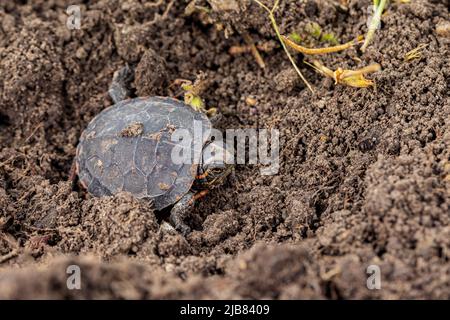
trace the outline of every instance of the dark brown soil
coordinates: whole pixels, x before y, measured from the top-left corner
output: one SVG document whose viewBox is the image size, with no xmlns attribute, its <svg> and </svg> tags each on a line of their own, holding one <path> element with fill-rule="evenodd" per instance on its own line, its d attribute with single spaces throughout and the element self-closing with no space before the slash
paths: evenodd
<svg viewBox="0 0 450 320">
<path fill-rule="evenodd" d="M 409 4 L 391 3 L 375 40 L 364 55 L 354 49 L 320 58 L 327 67 L 353 69 L 377 62 L 383 70 L 371 76 L 377 83 L 376 89 L 357 89 L 336 85 L 301 63 L 301 68 L 316 90 L 313 96 L 299 80 L 277 42 L 264 12 L 250 0 L 234 1 L 200 0 L 196 4 L 213 8 L 209 15 L 199 12 L 185 16 L 186 1 L 176 1 L 166 16 L 167 0 L 157 7 L 138 0 L 85 1 L 82 7 L 82 30 L 68 30 L 65 10 L 72 0 L 3 1 L 0 7 L 0 298 L 430 298 L 450 299 L 450 40 L 435 29 L 450 19 L 448 0 L 412 0 Z M 169 86 L 177 79 L 193 80 L 203 71 L 208 87 L 202 94 L 208 106 L 216 106 L 222 115 L 220 129 L 248 127 L 280 129 L 281 167 L 278 176 L 261 176 L 257 166 L 237 166 L 235 174 L 223 187 L 214 190 L 193 210 L 189 222 L 195 230 L 186 239 L 166 226 L 163 217 L 155 216 L 150 204 L 124 194 L 96 199 L 68 181 L 79 135 L 93 116 L 112 103 L 106 92 L 114 72 L 126 63 L 137 67 L 132 87 L 134 95 L 174 95 L 178 89 Z M 315 22 L 344 42 L 366 32 L 367 9 L 372 1 L 349 0 L 347 12 L 339 10 L 331 1 L 307 1 L 283 0 L 276 16 L 283 34 L 303 30 L 308 22 Z M 262 54 L 268 67 L 262 71 L 250 54 L 229 55 L 230 46 L 245 45 L 241 35 L 245 31 L 258 43 L 269 43 L 273 49 Z M 82 269 L 82 290 L 66 290 L 66 266 L 77 263 Z M 368 290 L 366 268 L 373 263 L 381 266 L 382 290 Z M 420 59 L 404 63 L 404 54 L 422 44 L 427 44 Z M 226 11 L 223 2 L 236 11 Z"/>
</svg>

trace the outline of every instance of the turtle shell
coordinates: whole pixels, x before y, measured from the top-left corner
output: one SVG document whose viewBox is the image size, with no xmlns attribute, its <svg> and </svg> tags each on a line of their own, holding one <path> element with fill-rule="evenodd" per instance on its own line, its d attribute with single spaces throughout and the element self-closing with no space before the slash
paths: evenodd
<svg viewBox="0 0 450 320">
<path fill-rule="evenodd" d="M 77 148 L 76 159 L 76 168 L 81 183 L 93 196 L 102 196 L 115 194 L 121 191 L 128 191 L 137 198 L 147 198 L 153 200 L 154 208 L 159 210 L 176 202 L 189 191 L 197 174 L 198 165 L 201 159 L 201 152 L 194 152 L 194 148 L 203 147 L 210 137 L 211 131 L 211 124 L 206 115 L 175 99 L 159 97 L 127 99 L 104 110 L 93 119 L 82 134 Z M 190 150 L 193 157 L 189 164 L 184 164 L 179 161 L 172 161 L 172 152 L 177 143 L 172 141 L 172 133 L 178 129 L 186 129 L 192 138 L 193 143 L 187 146 L 186 151 Z M 194 119 L 201 125 L 201 144 L 194 142 Z"/>
</svg>

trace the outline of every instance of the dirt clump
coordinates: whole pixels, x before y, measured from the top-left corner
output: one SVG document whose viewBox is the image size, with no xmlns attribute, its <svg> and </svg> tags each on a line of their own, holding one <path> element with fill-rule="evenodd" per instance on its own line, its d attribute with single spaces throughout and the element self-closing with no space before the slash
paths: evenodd
<svg viewBox="0 0 450 320">
<path fill-rule="evenodd" d="M 148 49 L 143 55 L 139 63 L 136 68 L 134 85 L 136 88 L 136 94 L 141 97 L 145 96 L 158 95 L 163 96 L 165 91 L 164 90 L 168 85 L 168 81 L 169 77 L 167 69 L 167 62 L 152 49 Z"/>
</svg>

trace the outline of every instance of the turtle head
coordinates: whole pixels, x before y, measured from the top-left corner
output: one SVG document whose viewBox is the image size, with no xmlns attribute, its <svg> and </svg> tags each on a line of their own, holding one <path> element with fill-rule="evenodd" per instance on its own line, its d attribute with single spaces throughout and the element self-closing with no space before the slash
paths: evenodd
<svg viewBox="0 0 450 320">
<path fill-rule="evenodd" d="M 227 150 L 226 146 L 221 142 L 212 141 L 204 147 L 202 155 L 202 161 L 200 177 L 203 181 L 201 181 L 209 187 L 209 188 L 213 188 L 223 183 L 224 181 L 231 172 L 233 172 L 233 158 L 231 154 Z"/>
</svg>

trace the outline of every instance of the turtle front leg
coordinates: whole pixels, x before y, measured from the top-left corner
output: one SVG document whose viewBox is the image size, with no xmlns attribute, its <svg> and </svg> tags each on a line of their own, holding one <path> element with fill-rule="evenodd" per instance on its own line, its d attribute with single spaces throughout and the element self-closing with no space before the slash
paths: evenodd
<svg viewBox="0 0 450 320">
<path fill-rule="evenodd" d="M 190 227 L 185 223 L 185 219 L 187 215 L 190 211 L 194 204 L 196 200 L 202 198 L 208 194 L 209 190 L 205 189 L 196 193 L 190 191 L 186 194 L 175 204 L 171 210 L 170 217 L 170 221 L 174 228 L 179 231 L 186 237 L 191 231 Z"/>
<path fill-rule="evenodd" d="M 113 78 L 112 82 L 109 88 L 108 92 L 112 99 L 115 104 L 126 99 L 130 97 L 129 83 L 131 82 L 134 76 L 133 70 L 127 65 L 126 66 L 115 72 Z"/>
<path fill-rule="evenodd" d="M 180 232 L 185 236 L 186 236 L 191 232 L 191 228 L 185 223 L 185 219 L 187 215 L 192 207 L 195 201 L 195 194 L 192 192 L 188 192 L 175 204 L 171 210 L 170 217 L 170 221 L 174 228 Z"/>
</svg>

